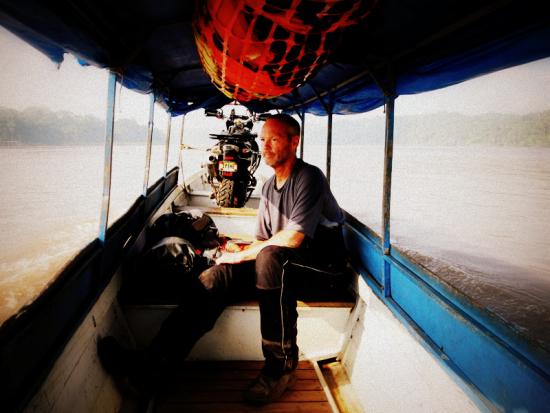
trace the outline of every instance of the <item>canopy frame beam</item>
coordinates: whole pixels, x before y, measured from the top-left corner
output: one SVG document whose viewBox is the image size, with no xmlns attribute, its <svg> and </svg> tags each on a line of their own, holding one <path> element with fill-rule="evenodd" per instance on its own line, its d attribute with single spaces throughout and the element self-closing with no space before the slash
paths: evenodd
<svg viewBox="0 0 550 413">
<path fill-rule="evenodd" d="M 304 143 L 305 115 L 305 110 L 303 107 L 301 111 L 295 110 L 296 113 L 300 119 L 301 123 L 300 132 L 300 153 L 299 157 L 303 160 L 304 150 Z"/>
<path fill-rule="evenodd" d="M 382 218 L 383 232 L 382 243 L 384 255 L 388 257 L 391 255 L 391 233 L 390 229 L 391 215 L 391 194 L 392 176 L 393 154 L 394 128 L 394 117 L 395 97 L 392 95 L 386 95 L 386 102 L 385 146 L 384 153 L 384 169 L 383 188 L 382 211 Z M 391 266 L 386 258 L 384 261 L 384 295 L 387 297 L 391 296 Z"/>
<path fill-rule="evenodd" d="M 178 161 L 178 165 L 180 169 L 180 177 L 182 186 L 185 188 L 185 178 L 183 172 L 183 150 L 184 135 L 185 121 L 186 115 L 184 114 L 183 113 L 182 117 L 179 146 Z"/>
<path fill-rule="evenodd" d="M 316 89 L 312 84 L 310 86 L 320 103 L 326 111 L 327 115 L 327 136 L 326 159 L 326 177 L 330 187 L 331 171 L 331 164 L 332 142 L 333 116 L 334 100 L 334 96 L 333 91 L 327 91 L 328 97 L 328 104 L 323 98 L 323 97 Z"/>
<path fill-rule="evenodd" d="M 154 128 L 154 115 L 155 97 L 152 92 L 150 95 L 150 101 L 149 114 L 147 135 L 146 148 L 145 170 L 143 187 L 142 194 L 145 197 L 147 194 L 149 184 L 150 170 L 151 159 L 152 145 L 153 132 Z"/>
<path fill-rule="evenodd" d="M 112 180 L 112 163 L 113 153 L 114 131 L 117 74 L 114 72 L 110 71 L 108 77 L 107 103 L 106 108 L 105 148 L 104 149 L 104 165 L 103 188 L 99 226 L 99 231 L 98 238 L 101 244 L 105 244 L 108 224 L 110 205 L 111 186 Z"/>
<path fill-rule="evenodd" d="M 168 116 L 167 123 L 167 127 L 165 141 L 164 165 L 164 169 L 163 176 L 165 178 L 167 177 L 168 167 L 170 139 L 171 137 L 171 123 L 172 117 L 170 113 L 171 112 L 167 112 Z"/>
</svg>

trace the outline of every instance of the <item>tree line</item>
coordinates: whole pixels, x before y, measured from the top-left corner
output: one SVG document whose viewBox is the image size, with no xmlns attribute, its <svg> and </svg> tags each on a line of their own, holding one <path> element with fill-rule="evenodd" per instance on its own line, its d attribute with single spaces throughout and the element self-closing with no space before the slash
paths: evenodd
<svg viewBox="0 0 550 413">
<path fill-rule="evenodd" d="M 84 116 L 66 112 L 55 112 L 45 108 L 31 108 L 21 111 L 0 107 L 0 146 L 10 145 L 102 145 L 105 140 L 105 121 L 90 115 Z M 147 127 L 139 124 L 135 120 L 125 119 L 117 119 L 115 125 L 115 142 L 119 144 L 145 144 Z M 162 143 L 164 138 L 164 131 L 155 127 L 153 138 L 155 143 Z"/>
<path fill-rule="evenodd" d="M 522 115 L 508 114 L 490 114 L 468 115 L 453 113 L 441 113 L 422 115 L 412 115 L 396 116 L 394 124 L 394 140 L 396 144 L 425 145 L 477 145 L 500 146 L 537 146 L 550 147 L 550 110 L 541 112 Z M 359 119 L 352 117 L 340 116 L 334 123 L 334 144 L 375 144 L 384 142 L 384 130 L 385 120 L 383 116 L 379 116 L 366 119 Z"/>
<path fill-rule="evenodd" d="M 550 110 L 526 115 L 496 114 L 467 115 L 452 113 L 443 113 L 423 115 L 396 116 L 394 139 L 397 144 L 446 145 L 538 146 L 550 147 Z M 100 145 L 104 143 L 105 122 L 93 116 L 76 115 L 69 112 L 55 112 L 45 108 L 31 108 L 21 111 L 0 107 L 0 145 Z M 353 116 L 336 116 L 334 123 L 334 144 L 375 144 L 384 142 L 384 120 L 383 116 L 364 119 Z M 146 137 L 146 126 L 138 124 L 135 120 L 121 119 L 116 121 L 115 130 L 115 142 L 119 144 L 144 144 Z M 306 124 L 306 133 L 314 131 L 316 143 L 324 143 L 325 129 L 326 122 L 319 120 Z M 161 129 L 155 128 L 154 143 L 163 143 L 164 133 Z"/>
</svg>

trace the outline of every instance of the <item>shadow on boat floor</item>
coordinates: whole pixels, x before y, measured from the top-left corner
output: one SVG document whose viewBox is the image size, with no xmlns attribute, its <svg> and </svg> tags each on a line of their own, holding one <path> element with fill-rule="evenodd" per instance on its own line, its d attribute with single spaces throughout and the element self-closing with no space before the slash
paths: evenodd
<svg viewBox="0 0 550 413">
<path fill-rule="evenodd" d="M 242 394 L 250 382 L 258 375 L 264 362 L 258 361 L 190 361 L 185 363 L 180 375 L 162 389 L 150 403 L 146 411 L 151 413 L 192 412 L 222 412 L 226 413 L 249 412 L 292 413 L 296 412 L 327 413 L 333 412 L 331 408 L 313 365 L 310 361 L 300 361 L 296 374 L 298 379 L 293 388 L 286 391 L 279 401 L 261 406 L 244 403 Z M 122 413 L 136 412 L 140 410 L 134 401 L 126 400 Z"/>
</svg>

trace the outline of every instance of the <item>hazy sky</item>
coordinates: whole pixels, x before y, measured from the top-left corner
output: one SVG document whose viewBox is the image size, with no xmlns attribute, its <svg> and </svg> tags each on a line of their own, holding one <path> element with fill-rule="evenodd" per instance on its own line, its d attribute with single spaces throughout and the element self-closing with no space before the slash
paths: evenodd
<svg viewBox="0 0 550 413">
<path fill-rule="evenodd" d="M 0 106 L 22 109 L 32 106 L 46 106 L 54 110 L 64 110 L 79 114 L 90 114 L 102 118 L 105 113 L 107 71 L 95 68 L 80 66 L 73 57 L 67 56 L 59 69 L 46 57 L 4 29 L 0 27 L 0 82 L 2 90 L 0 97 Z M 396 110 L 398 115 L 443 112 L 455 112 L 469 114 L 493 112 L 504 113 L 524 113 L 542 111 L 550 108 L 550 59 L 544 59 L 539 61 L 478 78 L 461 84 L 425 94 L 399 97 L 396 104 Z M 143 124 L 147 123 L 148 105 L 148 97 L 126 89 L 122 89 L 116 116 L 124 118 L 132 118 Z"/>
</svg>

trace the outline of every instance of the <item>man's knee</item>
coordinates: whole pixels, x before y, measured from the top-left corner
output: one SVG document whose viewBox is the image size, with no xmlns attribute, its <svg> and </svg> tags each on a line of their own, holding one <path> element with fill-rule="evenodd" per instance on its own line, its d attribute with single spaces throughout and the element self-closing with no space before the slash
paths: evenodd
<svg viewBox="0 0 550 413">
<path fill-rule="evenodd" d="M 281 288 L 282 282 L 282 277 L 284 273 L 284 268 L 287 261 L 287 248 L 276 246 L 268 246 L 261 250 L 256 259 L 256 263 L 255 267 L 256 271 L 256 287 L 260 289 L 270 289 Z"/>
<path fill-rule="evenodd" d="M 274 245 L 270 245 L 262 249 L 258 254 L 256 260 L 256 269 L 263 266 L 268 265 L 276 264 L 281 261 L 285 262 L 284 261 L 286 253 L 288 248 Z"/>
<path fill-rule="evenodd" d="M 200 282 L 204 287 L 208 291 L 212 293 L 217 291 L 224 290 L 228 288 L 228 270 L 227 265 L 224 264 L 220 265 L 215 265 L 207 269 L 200 274 L 198 278 Z"/>
</svg>

